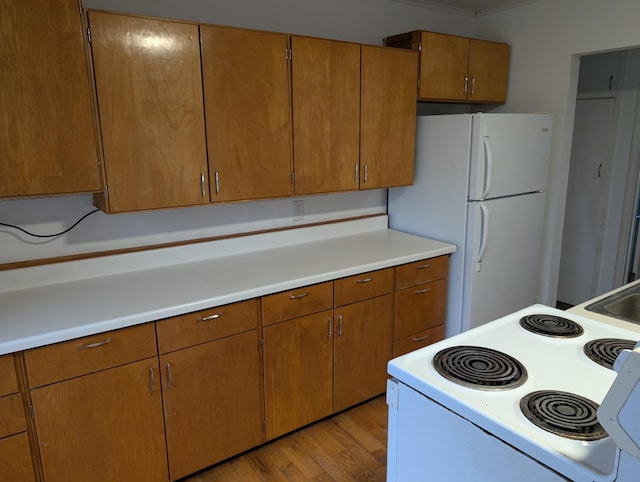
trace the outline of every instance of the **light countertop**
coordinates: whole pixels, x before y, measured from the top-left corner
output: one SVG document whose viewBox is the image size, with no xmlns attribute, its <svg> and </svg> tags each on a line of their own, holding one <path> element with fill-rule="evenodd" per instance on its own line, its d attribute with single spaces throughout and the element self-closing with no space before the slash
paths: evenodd
<svg viewBox="0 0 640 482">
<path fill-rule="evenodd" d="M 0 355 L 209 308 L 303 286 L 451 253 L 456 249 L 454 245 L 387 229 L 386 215 L 373 218 L 244 237 L 100 258 L 0 272 Z"/>
</svg>

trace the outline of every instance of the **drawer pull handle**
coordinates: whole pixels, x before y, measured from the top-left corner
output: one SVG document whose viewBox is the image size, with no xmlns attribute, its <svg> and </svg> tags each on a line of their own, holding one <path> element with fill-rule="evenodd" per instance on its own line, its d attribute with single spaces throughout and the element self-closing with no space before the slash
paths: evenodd
<svg viewBox="0 0 640 482">
<path fill-rule="evenodd" d="M 420 270 L 424 269 L 427 269 L 431 267 L 431 265 L 429 264 L 423 264 L 425 265 L 420 265 L 415 268 Z"/>
<path fill-rule="evenodd" d="M 170 388 L 171 388 L 173 383 L 172 376 L 171 364 L 169 363 L 166 364 L 167 383 L 167 387 Z"/>
<path fill-rule="evenodd" d="M 104 340 L 99 342 L 98 342 L 87 344 L 80 346 L 80 350 L 96 348 L 110 343 L 113 340 L 109 337 Z"/>
<path fill-rule="evenodd" d="M 422 341 L 427 339 L 429 335 L 427 334 L 424 335 L 420 337 L 412 337 L 412 339 L 415 343 L 416 342 Z"/>
<path fill-rule="evenodd" d="M 150 390 L 153 395 L 155 392 L 155 373 L 153 368 L 150 368 L 149 370 L 150 386 Z"/>
<path fill-rule="evenodd" d="M 309 295 L 311 293 L 307 292 L 305 292 L 295 295 L 290 295 L 289 298 L 290 300 L 294 300 L 303 298 Z"/>
<path fill-rule="evenodd" d="M 374 278 L 372 277 L 367 277 L 369 278 L 361 279 L 356 280 L 356 283 L 361 284 L 368 283 L 372 281 L 373 281 Z"/>
<path fill-rule="evenodd" d="M 217 313 L 207 316 L 198 318 L 198 322 L 203 322 L 213 320 L 218 318 L 223 314 L 221 313 Z"/>
<path fill-rule="evenodd" d="M 418 294 L 423 294 L 428 292 L 431 291 L 431 288 L 427 288 L 420 290 L 416 290 L 415 293 Z"/>
</svg>

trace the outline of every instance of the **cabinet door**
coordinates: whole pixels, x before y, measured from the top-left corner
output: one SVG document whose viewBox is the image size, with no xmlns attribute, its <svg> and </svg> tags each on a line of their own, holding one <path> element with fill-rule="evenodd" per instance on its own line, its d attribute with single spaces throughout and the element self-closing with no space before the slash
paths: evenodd
<svg viewBox="0 0 640 482">
<path fill-rule="evenodd" d="M 168 477 L 158 362 L 154 359 L 148 359 L 42 387 L 31 391 L 39 444 L 45 478 L 47 482 L 82 480 L 95 482 L 132 481 L 165 481 Z"/>
<path fill-rule="evenodd" d="M 471 39 L 469 50 L 469 77 L 468 100 L 474 102 L 504 103 L 506 99 L 510 50 L 509 44 Z"/>
<path fill-rule="evenodd" d="M 332 310 L 267 326 L 263 329 L 264 347 L 266 433 L 267 441 L 324 417 L 332 413 L 333 335 Z"/>
<path fill-rule="evenodd" d="M 202 83 L 198 26 L 183 23 L 90 11 L 89 19 L 92 36 L 92 48 L 105 162 L 105 168 L 109 210 L 115 212 L 195 205 L 209 202 Z"/>
<path fill-rule="evenodd" d="M 258 445 L 264 441 L 263 424 L 262 382 L 257 330 L 245 333 L 170 353 L 159 358 L 161 362 L 169 467 L 172 480 L 181 478 L 231 456 Z"/>
<path fill-rule="evenodd" d="M 380 47 L 362 46 L 361 97 L 360 178 L 360 189 L 369 189 L 393 186 L 408 185 L 413 182 L 413 173 L 415 149 L 416 114 L 417 54 L 412 51 Z"/>
<path fill-rule="evenodd" d="M 462 101 L 466 100 L 469 45 L 469 38 L 422 31 L 421 36 L 421 43 L 422 47 L 420 63 L 420 79 L 419 98 L 427 100 L 437 100 Z"/>
<path fill-rule="evenodd" d="M 285 56 L 289 38 L 284 34 L 211 26 L 201 26 L 203 78 L 211 185 L 211 197 L 213 201 L 230 201 L 287 196 L 292 194 L 291 174 L 292 170 L 290 96 L 288 63 Z"/>
<path fill-rule="evenodd" d="M 392 356 L 393 334 L 393 294 L 383 296 L 335 309 L 335 357 L 334 380 L 334 411 L 339 411 L 384 392 L 386 388 L 386 365 Z"/>
<path fill-rule="evenodd" d="M 24 196 L 100 191 L 95 121 L 85 53 L 82 24 L 77 0 L 51 1 L 47 0 L 1 1 L 2 25 L 0 32 L 0 163 L 0 196 Z"/>
<path fill-rule="evenodd" d="M 35 480 L 27 432 L 5 438 L 0 440 L 0 482 L 31 482 Z"/>
<path fill-rule="evenodd" d="M 304 194 L 341 191 L 358 189 L 360 92 L 360 45 L 321 39 L 293 36 L 291 40 L 292 50 L 292 69 L 295 195 Z"/>
</svg>

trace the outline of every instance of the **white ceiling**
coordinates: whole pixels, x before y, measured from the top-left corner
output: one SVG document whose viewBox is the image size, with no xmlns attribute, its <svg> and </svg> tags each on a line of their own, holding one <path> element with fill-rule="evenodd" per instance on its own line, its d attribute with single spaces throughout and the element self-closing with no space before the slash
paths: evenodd
<svg viewBox="0 0 640 482">
<path fill-rule="evenodd" d="M 451 12 L 461 14 L 473 16 L 480 16 L 538 1 L 541 0 L 392 0 L 397 2 L 412 4 Z"/>
</svg>

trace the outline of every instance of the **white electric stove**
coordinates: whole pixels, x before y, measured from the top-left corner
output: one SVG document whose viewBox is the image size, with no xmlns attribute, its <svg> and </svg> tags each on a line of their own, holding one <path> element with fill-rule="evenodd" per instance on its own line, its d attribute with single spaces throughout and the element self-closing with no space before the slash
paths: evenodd
<svg viewBox="0 0 640 482">
<path fill-rule="evenodd" d="M 389 428 L 387 480 L 402 482 L 435 481 L 595 481 L 640 481 L 640 457 L 618 442 L 629 432 L 628 425 L 634 425 L 640 436 L 640 406 L 630 406 L 630 382 L 621 380 L 625 385 L 598 411 L 617 377 L 613 364 L 620 353 L 633 349 L 640 336 L 640 332 L 616 327 L 542 305 L 536 305 L 392 360 L 387 367 L 392 378 L 388 382 Z M 624 407 L 628 426 L 617 433 L 618 419 L 614 414 Z M 637 364 L 640 379 L 640 349 L 626 365 Z"/>
</svg>

